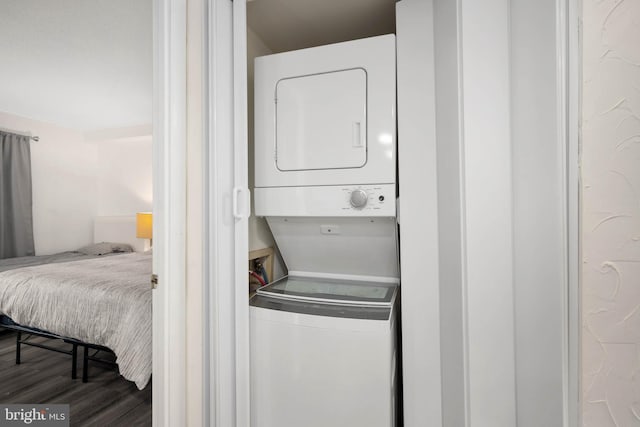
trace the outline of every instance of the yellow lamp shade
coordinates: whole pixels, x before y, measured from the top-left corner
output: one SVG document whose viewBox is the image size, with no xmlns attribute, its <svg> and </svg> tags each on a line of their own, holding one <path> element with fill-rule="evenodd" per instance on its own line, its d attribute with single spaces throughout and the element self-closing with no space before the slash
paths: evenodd
<svg viewBox="0 0 640 427">
<path fill-rule="evenodd" d="M 142 212 L 136 214 L 136 238 L 152 239 L 152 213 L 148 212 Z"/>
</svg>

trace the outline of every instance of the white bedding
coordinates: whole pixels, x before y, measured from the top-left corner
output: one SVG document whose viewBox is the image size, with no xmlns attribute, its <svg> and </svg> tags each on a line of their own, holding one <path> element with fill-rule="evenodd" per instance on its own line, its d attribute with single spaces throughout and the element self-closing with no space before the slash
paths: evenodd
<svg viewBox="0 0 640 427">
<path fill-rule="evenodd" d="M 147 254 L 132 253 L 86 260 L 21 268 L 0 273 L 0 314 L 5 314 L 18 324 L 46 330 L 56 334 L 107 347 L 115 352 L 121 376 L 136 383 L 138 389 L 143 389 L 150 379 L 152 362 L 151 289 L 150 284 L 151 256 Z"/>
</svg>

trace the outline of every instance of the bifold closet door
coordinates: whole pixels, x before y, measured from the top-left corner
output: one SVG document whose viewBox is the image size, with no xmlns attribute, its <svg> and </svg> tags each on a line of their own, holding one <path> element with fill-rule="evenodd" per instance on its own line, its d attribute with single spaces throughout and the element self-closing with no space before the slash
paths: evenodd
<svg viewBox="0 0 640 427">
<path fill-rule="evenodd" d="M 207 340 L 206 358 L 208 385 L 206 395 L 205 419 L 208 425 L 223 427 L 249 427 L 249 325 L 247 275 L 249 198 L 248 183 L 247 114 L 246 6 L 245 0 L 209 0 L 206 26 L 207 40 L 204 78 L 206 82 L 205 117 L 205 132 L 208 149 L 206 160 L 207 185 L 206 196 L 207 235 L 205 248 L 209 261 L 206 273 L 207 290 L 206 305 Z"/>
</svg>

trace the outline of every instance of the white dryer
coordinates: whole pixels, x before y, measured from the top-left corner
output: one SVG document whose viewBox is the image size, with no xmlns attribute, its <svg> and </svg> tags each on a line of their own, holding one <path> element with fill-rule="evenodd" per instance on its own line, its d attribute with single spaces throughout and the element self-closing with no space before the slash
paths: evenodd
<svg viewBox="0 0 640 427">
<path fill-rule="evenodd" d="M 293 201 L 297 206 L 295 214 L 322 216 L 317 199 L 326 200 L 331 191 L 344 195 L 346 187 L 351 192 L 362 188 L 365 193 L 355 193 L 352 209 L 343 211 L 344 216 L 363 210 L 378 216 L 396 216 L 394 202 L 396 175 L 396 126 L 395 35 L 381 36 L 255 58 L 255 207 L 257 215 L 270 216 L 271 200 Z M 372 212 L 380 196 L 393 211 Z M 291 189 L 306 187 L 304 191 Z"/>
<path fill-rule="evenodd" d="M 251 427 L 347 426 L 352 427 L 389 427 L 396 424 L 396 325 L 399 273 L 396 210 L 395 35 L 382 36 L 257 58 L 255 70 L 255 213 L 266 218 L 289 272 L 289 276 L 263 288 L 250 300 L 251 358 Z"/>
</svg>

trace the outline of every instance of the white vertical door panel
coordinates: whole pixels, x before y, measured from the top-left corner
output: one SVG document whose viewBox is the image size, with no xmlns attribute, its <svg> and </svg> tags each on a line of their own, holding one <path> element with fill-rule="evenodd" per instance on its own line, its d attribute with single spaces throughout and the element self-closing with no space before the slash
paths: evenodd
<svg viewBox="0 0 640 427">
<path fill-rule="evenodd" d="M 397 34 L 398 117 L 399 200 L 401 272 L 402 351 L 404 426 L 409 427 L 442 425 L 439 288 L 439 263 L 437 195 L 437 168 L 435 126 L 435 97 L 433 35 L 433 2 L 429 0 L 404 0 L 396 4 Z"/>
<path fill-rule="evenodd" d="M 247 51 L 246 0 L 233 0 L 233 63 L 234 147 L 234 185 L 233 194 L 241 194 L 236 200 L 233 207 L 235 228 L 234 226 L 235 274 L 234 281 L 230 284 L 234 289 L 236 371 L 235 369 L 236 392 L 236 427 L 250 427 L 250 384 L 249 313 L 247 275 L 248 243 L 248 218 L 251 212 L 248 185 L 248 149 L 247 98 Z"/>
<path fill-rule="evenodd" d="M 205 133 L 209 142 L 206 169 L 208 178 L 207 205 L 207 236 L 205 249 L 209 263 L 206 273 L 207 288 L 208 366 L 209 385 L 206 398 L 208 402 L 206 417 L 209 425 L 249 427 L 248 312 L 246 277 L 246 261 L 248 252 L 247 221 L 249 210 L 247 183 L 246 110 L 246 13 L 244 0 L 214 0 L 209 3 L 207 24 L 208 40 L 207 93 L 205 106 L 207 113 L 207 128 Z"/>
<path fill-rule="evenodd" d="M 186 0 L 159 0 L 154 3 L 154 97 L 153 126 L 154 236 L 153 270 L 159 277 L 158 287 L 153 292 L 153 405 L 152 422 L 155 427 L 182 425 L 186 423 L 185 402 L 186 398 L 185 369 L 185 298 L 186 166 L 186 66 Z"/>
<path fill-rule="evenodd" d="M 442 411 L 443 425 L 447 427 L 464 426 L 466 421 L 466 361 L 464 332 L 463 245 L 462 237 L 464 232 L 461 201 L 463 172 L 461 163 L 462 145 L 461 111 L 462 94 L 460 86 L 461 61 L 459 49 L 460 38 L 459 3 L 447 0 L 435 0 L 434 5 L 434 17 L 436 100 L 436 148 L 438 160 L 437 171 L 438 240 L 439 248 L 440 338 L 442 373 Z"/>
<path fill-rule="evenodd" d="M 207 30 L 208 38 L 207 94 L 206 98 L 207 124 L 206 136 L 209 142 L 206 169 L 208 177 L 207 224 L 207 236 L 205 249 L 209 263 L 206 271 L 208 308 L 205 312 L 209 326 L 207 355 L 209 384 L 205 418 L 211 426 L 235 425 L 236 388 L 235 383 L 235 352 L 233 296 L 233 285 L 235 268 L 233 216 L 232 212 L 233 168 L 233 95 L 232 2 L 225 0 L 217 0 L 209 3 Z"/>
<path fill-rule="evenodd" d="M 207 141 L 204 137 L 204 78 L 205 38 L 204 31 L 206 19 L 206 0 L 190 0 L 187 5 L 187 133 L 186 180 L 188 184 L 186 191 L 186 270 L 186 322 L 184 327 L 186 336 L 186 378 L 186 425 L 203 425 L 205 411 L 208 404 L 204 396 L 209 379 L 206 375 L 206 325 L 204 314 L 206 305 L 204 271 L 208 261 L 204 253 L 206 212 L 205 205 L 205 194 L 206 182 L 204 173 L 206 145 Z"/>
<path fill-rule="evenodd" d="M 536 4 L 499 0 L 486 3 L 463 0 L 456 2 L 434 0 L 435 25 L 429 3 L 405 0 L 397 4 L 399 152 L 403 317 L 404 407 L 405 425 L 483 426 L 546 425 L 576 425 L 576 323 L 576 247 L 577 213 L 576 131 L 570 119 L 575 117 L 575 88 L 568 86 L 567 61 L 577 63 L 568 48 L 575 48 L 575 3 L 559 1 Z M 431 37 L 435 37 L 436 148 L 430 148 L 426 123 L 428 110 L 417 101 L 432 96 L 427 86 L 432 77 L 429 67 L 418 63 L 432 52 Z M 442 407 L 441 421 L 434 420 L 434 395 Z M 412 67 L 405 70 L 403 50 L 411 52 Z M 434 343 L 441 353 L 440 366 L 429 343 Z M 422 274 L 421 288 L 415 288 L 413 279 Z M 409 154 L 420 157 L 422 167 L 413 163 Z M 437 182 L 437 195 L 430 192 L 431 181 Z M 437 176 L 428 168 L 436 158 Z M 427 379 L 427 368 L 437 372 Z M 422 197 L 417 200 L 414 196 L 418 187 Z M 419 362 L 430 361 L 430 366 L 418 366 Z M 426 200 L 437 207 L 435 215 Z M 550 29 L 542 37 L 540 27 Z"/>
<path fill-rule="evenodd" d="M 579 126 L 581 69 L 579 63 L 581 54 L 580 47 L 579 21 L 581 4 L 581 0 L 558 0 L 558 24 L 557 47 L 562 62 L 558 70 L 560 83 L 558 87 L 559 115 L 562 121 L 558 132 L 566 137 L 566 203 L 567 227 L 566 231 L 567 257 L 567 273 L 566 314 L 565 319 L 567 323 L 565 350 L 565 384 L 564 425 L 568 427 L 578 427 L 582 421 L 580 410 L 580 319 L 579 287 L 580 275 L 580 237 L 581 219 L 579 214 L 580 204 L 579 186 L 580 182 Z"/>
<path fill-rule="evenodd" d="M 509 0 L 491 0 L 480 2 L 473 0 L 461 0 L 461 35 L 463 113 L 463 186 L 462 197 L 464 230 L 465 322 L 467 369 L 468 421 L 471 426 L 511 427 L 516 425 L 514 334 L 514 298 L 512 188 L 512 164 L 510 112 Z"/>
<path fill-rule="evenodd" d="M 513 181 L 514 271 L 517 427 L 563 426 L 565 348 L 568 338 L 566 321 L 567 311 L 567 218 L 565 210 L 567 205 L 566 160 L 567 141 L 564 129 L 566 103 L 562 102 L 566 90 L 561 65 L 565 40 L 562 25 L 556 28 L 559 10 L 557 0 L 532 2 L 525 0 L 510 0 L 511 28 L 511 93 Z"/>
</svg>

